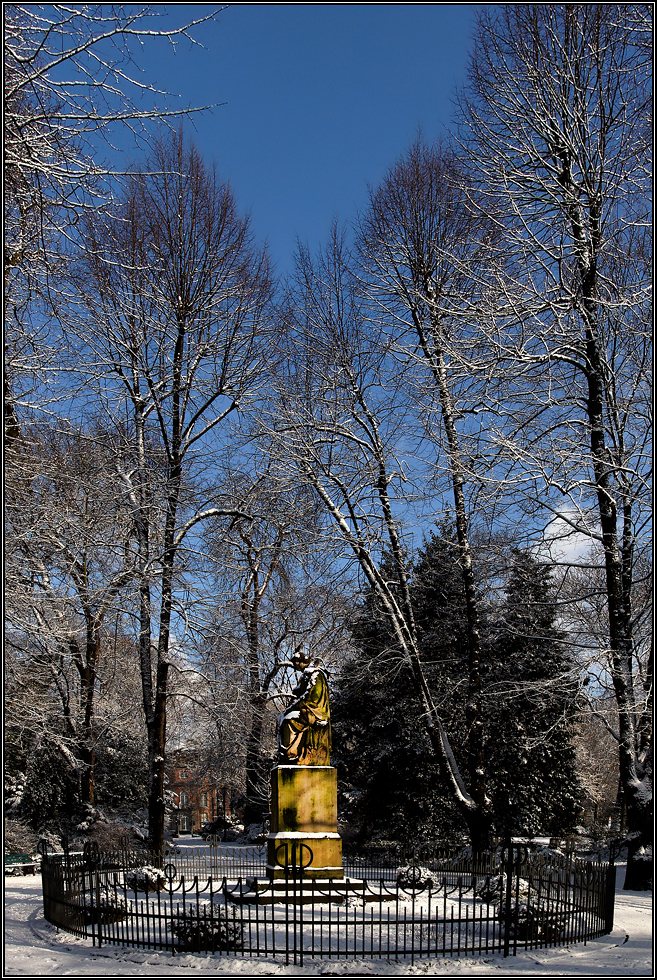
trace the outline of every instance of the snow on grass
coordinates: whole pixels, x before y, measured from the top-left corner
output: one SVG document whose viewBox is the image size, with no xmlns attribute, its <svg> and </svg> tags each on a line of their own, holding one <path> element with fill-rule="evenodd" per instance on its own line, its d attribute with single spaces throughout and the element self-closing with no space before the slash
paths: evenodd
<svg viewBox="0 0 657 980">
<path fill-rule="evenodd" d="M 5 879 L 5 976 L 68 976 L 87 977 L 148 976 L 168 978 L 176 975 L 224 977 L 262 976 L 492 976 L 502 977 L 533 976 L 617 977 L 654 976 L 652 964 L 652 893 L 622 892 L 624 869 L 618 866 L 615 924 L 611 934 L 589 942 L 562 948 L 518 952 L 516 957 L 489 956 L 419 960 L 412 967 L 410 962 L 362 959 L 304 959 L 303 966 L 286 965 L 284 957 L 256 959 L 230 955 L 183 954 L 174 956 L 164 952 L 142 951 L 110 947 L 94 948 L 89 940 L 81 940 L 57 930 L 44 920 L 40 875 Z"/>
</svg>

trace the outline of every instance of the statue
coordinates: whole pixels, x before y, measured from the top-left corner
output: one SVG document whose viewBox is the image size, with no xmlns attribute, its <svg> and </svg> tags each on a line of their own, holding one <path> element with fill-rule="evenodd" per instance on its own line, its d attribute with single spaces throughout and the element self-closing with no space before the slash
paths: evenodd
<svg viewBox="0 0 657 980">
<path fill-rule="evenodd" d="M 304 878 L 319 879 L 343 879 L 342 842 L 337 829 L 337 770 L 330 765 L 331 736 L 328 683 L 326 674 L 318 660 L 303 652 L 294 656 L 292 664 L 300 675 L 289 705 L 278 718 L 278 759 L 271 771 L 270 831 L 267 837 L 267 873 L 273 882 L 302 873 Z"/>
<path fill-rule="evenodd" d="M 311 664 L 311 658 L 306 652 L 300 652 L 293 659 L 293 666 L 303 674 L 293 692 L 295 699 L 278 718 L 279 765 L 316 766 L 330 766 L 331 735 L 328 680 L 317 659 Z"/>
</svg>

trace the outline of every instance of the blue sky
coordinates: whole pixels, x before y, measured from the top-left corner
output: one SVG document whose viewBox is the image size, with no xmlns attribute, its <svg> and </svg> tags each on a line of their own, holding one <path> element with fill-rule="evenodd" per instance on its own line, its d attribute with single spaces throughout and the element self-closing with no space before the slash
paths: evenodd
<svg viewBox="0 0 657 980">
<path fill-rule="evenodd" d="M 179 42 L 176 53 L 160 42 L 145 45 L 138 57 L 143 79 L 179 96 L 184 104 L 224 103 L 212 111 L 196 117 L 194 138 L 207 161 L 213 158 L 222 177 L 230 180 L 241 211 L 250 210 L 257 238 L 267 240 L 278 272 L 290 270 L 297 235 L 314 249 L 326 238 L 333 216 L 348 222 L 366 199 L 368 182 L 375 186 L 421 129 L 428 140 L 438 139 L 450 124 L 454 89 L 465 81 L 468 53 L 478 5 L 395 4 L 233 4 L 195 32 L 205 49 Z M 214 8 L 207 4 L 170 5 L 165 22 L 200 16 Z"/>
</svg>

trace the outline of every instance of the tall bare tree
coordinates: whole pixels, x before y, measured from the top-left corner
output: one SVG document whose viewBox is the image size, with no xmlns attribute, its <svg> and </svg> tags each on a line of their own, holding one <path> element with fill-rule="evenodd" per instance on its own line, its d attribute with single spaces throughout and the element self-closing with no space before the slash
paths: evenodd
<svg viewBox="0 0 657 980">
<path fill-rule="evenodd" d="M 291 660 L 301 647 L 335 665 L 346 643 L 344 595 L 348 585 L 342 573 L 338 589 L 331 556 L 321 552 L 315 527 L 319 502 L 309 497 L 306 489 L 276 485 L 265 473 L 249 493 L 249 508 L 255 515 L 250 521 L 238 521 L 216 541 L 210 531 L 208 548 L 217 565 L 216 578 L 221 601 L 216 617 L 216 634 L 211 643 L 206 665 L 215 673 L 231 673 L 237 690 L 234 717 L 234 738 L 242 738 L 245 749 L 245 823 L 260 822 L 267 799 L 269 774 L 275 741 L 273 722 L 287 702 L 279 697 L 281 687 L 286 688 Z"/>
<path fill-rule="evenodd" d="M 4 377 L 5 431 L 8 438 L 17 436 L 20 412 L 38 397 L 43 398 L 43 367 L 57 361 L 57 345 L 48 318 L 36 316 L 36 307 L 45 304 L 47 310 L 57 303 L 59 277 L 81 213 L 95 207 L 111 193 L 107 179 L 113 170 L 123 171 L 111 142 L 119 129 L 141 139 L 147 134 L 149 121 L 179 117 L 191 109 L 171 104 L 171 99 L 141 78 L 137 63 L 141 45 L 194 43 L 193 30 L 217 14 L 211 10 L 195 21 L 177 22 L 168 10 L 130 5 L 78 4 L 8 4 L 4 5 L 4 91 L 3 114 L 4 158 L 4 248 L 5 366 Z"/>
<path fill-rule="evenodd" d="M 106 622 L 114 615 L 135 573 L 133 557 L 125 547 L 129 527 L 117 499 L 121 486 L 112 468 L 112 454 L 106 455 L 102 432 L 52 432 L 49 427 L 24 427 L 21 440 L 7 445 L 5 533 L 7 563 L 5 568 L 7 648 L 24 650 L 46 670 L 58 695 L 62 727 L 79 779 L 79 802 L 94 804 L 95 708 L 99 680 L 103 677 L 103 649 L 106 645 Z"/>
<path fill-rule="evenodd" d="M 69 329 L 76 334 L 76 354 L 83 358 L 79 386 L 123 434 L 116 446 L 116 467 L 123 485 L 123 503 L 131 518 L 138 586 L 137 613 L 144 707 L 149 745 L 149 840 L 154 851 L 162 847 L 164 814 L 163 794 L 167 683 L 172 624 L 177 591 L 186 585 L 181 577 L 200 523 L 210 517 L 231 519 L 249 516 L 221 492 L 221 455 L 228 441 L 227 421 L 245 408 L 259 386 L 264 360 L 263 337 L 271 286 L 267 257 L 254 246 L 248 222 L 238 215 L 230 189 L 205 167 L 194 147 L 179 133 L 157 143 L 144 171 L 134 173 L 113 213 L 86 222 L 85 249 L 74 282 L 77 315 L 70 313 Z M 160 594 L 157 627 L 153 622 L 153 590 Z M 176 606 L 184 624 L 185 603 Z"/>
<path fill-rule="evenodd" d="M 469 207 L 459 179 L 457 158 L 449 148 L 428 147 L 419 136 L 404 157 L 389 171 L 378 188 L 371 192 L 369 206 L 359 222 L 358 245 L 364 288 L 382 317 L 391 351 L 406 369 L 410 395 L 416 406 L 419 425 L 423 417 L 435 444 L 434 457 L 436 480 L 443 469 L 449 476 L 467 613 L 469 690 L 466 710 L 469 756 L 469 780 L 472 796 L 482 821 L 489 808 L 483 755 L 484 727 L 481 699 L 481 656 L 480 616 L 471 543 L 468 483 L 481 490 L 468 450 L 478 415 L 473 350 L 472 308 L 476 307 L 491 227 Z"/>
<path fill-rule="evenodd" d="M 331 535 L 341 561 L 353 563 L 376 595 L 392 635 L 385 652 L 390 661 L 380 667 L 396 671 L 401 655 L 413 678 L 421 717 L 450 791 L 469 829 L 474 848 L 483 849 L 489 842 L 491 822 L 487 798 L 479 799 L 468 788 L 456 762 L 421 665 L 410 593 L 409 557 L 428 482 L 418 430 L 416 408 L 402 377 L 404 370 L 375 308 L 362 301 L 361 289 L 348 257 L 343 236 L 335 228 L 328 246 L 315 260 L 302 248 L 284 326 L 287 349 L 287 370 L 281 375 L 279 397 L 267 436 L 280 453 L 281 479 L 292 466 L 302 485 L 312 490 L 323 504 L 327 522 L 325 533 Z"/>
<path fill-rule="evenodd" d="M 636 658 L 632 608 L 635 570 L 649 533 L 650 317 L 650 68 L 647 40 L 650 28 L 649 8 L 640 4 L 507 5 L 481 14 L 471 60 L 469 85 L 461 101 L 461 138 L 473 188 L 485 191 L 487 212 L 497 225 L 500 251 L 510 258 L 515 273 L 500 278 L 504 300 L 492 313 L 496 370 L 504 386 L 508 422 L 496 433 L 507 456 L 518 502 L 522 495 L 528 520 L 542 511 L 545 524 L 557 514 L 563 525 L 599 544 L 604 560 L 610 666 L 618 709 L 619 760 L 631 838 L 626 888 L 645 887 L 646 848 L 652 837 L 651 725 L 644 724 L 643 706 L 652 704 L 652 660 L 646 664 L 650 697 L 636 696 L 633 666 Z"/>
</svg>

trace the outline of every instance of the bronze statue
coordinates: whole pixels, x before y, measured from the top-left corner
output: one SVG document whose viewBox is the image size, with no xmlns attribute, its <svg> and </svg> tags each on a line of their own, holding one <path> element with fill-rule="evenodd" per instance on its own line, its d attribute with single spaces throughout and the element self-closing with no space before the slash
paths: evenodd
<svg viewBox="0 0 657 980">
<path fill-rule="evenodd" d="M 302 652 L 293 657 L 293 664 L 296 670 L 303 673 L 292 693 L 295 699 L 278 718 L 279 765 L 330 766 L 331 735 L 328 680 L 316 659 L 313 664 L 309 655 Z"/>
</svg>

